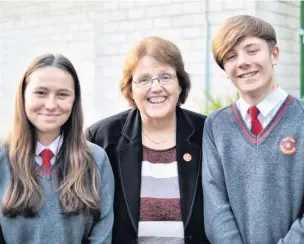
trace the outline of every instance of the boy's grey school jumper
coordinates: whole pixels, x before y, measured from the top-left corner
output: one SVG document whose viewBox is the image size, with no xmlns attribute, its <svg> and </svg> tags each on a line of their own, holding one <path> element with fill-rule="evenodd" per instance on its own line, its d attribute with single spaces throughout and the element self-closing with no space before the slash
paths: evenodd
<svg viewBox="0 0 304 244">
<path fill-rule="evenodd" d="M 203 172 L 203 178 L 205 221 L 206 234 L 212 244 L 304 244 L 304 223 L 303 214 L 300 210 L 304 192 L 304 116 L 303 103 L 295 98 L 288 96 L 273 119 L 258 137 L 254 136 L 247 127 L 235 104 L 215 112 L 206 119 L 203 142 L 204 161 Z"/>
<path fill-rule="evenodd" d="M 38 177 L 39 183 L 43 190 L 44 198 L 43 206 L 38 213 L 39 216 L 34 218 L 26 218 L 22 217 L 10 218 L 3 215 L 2 211 L 0 211 L 0 225 L 3 239 L 0 243 L 13 244 L 80 244 L 84 243 L 99 244 L 110 244 L 112 235 L 113 215 L 114 180 L 112 170 L 107 156 L 104 150 L 98 146 L 88 142 L 89 147 L 97 164 L 100 174 L 101 183 L 100 196 L 101 220 L 94 222 L 92 216 L 87 216 L 82 214 L 78 214 L 73 216 L 65 216 L 61 214 L 61 209 L 58 198 L 53 186 L 52 176 L 45 174 L 38 173 Z M 2 147 L 0 153 L 0 205 L 2 205 L 3 196 L 9 183 L 9 166 L 7 150 Z"/>
</svg>

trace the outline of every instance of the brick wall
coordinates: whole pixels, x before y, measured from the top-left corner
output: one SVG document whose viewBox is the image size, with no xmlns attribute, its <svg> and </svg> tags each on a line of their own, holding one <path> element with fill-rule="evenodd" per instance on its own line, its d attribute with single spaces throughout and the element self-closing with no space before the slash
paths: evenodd
<svg viewBox="0 0 304 244">
<path fill-rule="evenodd" d="M 256 15 L 271 23 L 274 27 L 277 33 L 278 44 L 280 49 L 280 56 L 279 63 L 276 67 L 277 81 L 286 91 L 296 96 L 299 96 L 300 86 L 300 45 L 299 40 L 300 18 L 300 1 L 274 1 L 270 4 L 266 1 L 258 1 L 257 6 Z"/>
<path fill-rule="evenodd" d="M 278 44 L 280 48 L 280 56 L 279 63 L 275 68 L 277 76 L 277 82 L 288 92 L 298 97 L 300 88 L 300 49 L 298 32 L 300 27 L 300 1 L 237 1 L 210 1 L 209 16 L 212 31 L 211 35 L 212 37 L 221 22 L 222 23 L 225 18 L 238 14 L 248 14 L 260 17 L 272 24 L 277 32 Z M 235 90 L 220 68 L 213 62 L 211 62 L 211 77 L 210 75 L 211 90 L 224 97 L 228 90 L 230 94 L 234 94 Z"/>
<path fill-rule="evenodd" d="M 115 103 L 119 92 L 118 88 L 118 83 L 121 76 L 121 69 L 126 53 L 140 40 L 146 36 L 157 35 L 168 39 L 172 41 L 181 49 L 186 65 L 186 69 L 191 75 L 193 83 L 192 93 L 203 88 L 203 83 L 205 64 L 205 31 L 204 26 L 205 18 L 204 14 L 205 8 L 205 1 L 141 1 L 125 2 L 119 1 L 108 5 L 104 5 L 97 16 L 97 25 L 101 27 L 97 31 L 97 45 L 96 49 L 97 55 L 97 60 L 96 67 L 99 72 L 96 75 L 100 81 L 96 86 L 99 91 L 106 87 L 104 99 L 110 103 L 116 105 L 115 110 L 121 110 L 121 103 Z M 193 100 L 189 99 L 186 106 L 193 108 L 197 107 Z M 108 106 L 107 113 L 111 113 L 114 109 Z"/>
<path fill-rule="evenodd" d="M 255 9 L 256 1 L 235 0 L 237 1 L 220 1 L 216 0 L 214 1 L 209 1 L 208 12 L 208 18 L 210 25 L 210 37 L 211 39 L 219 27 L 223 22 L 227 18 L 236 15 L 240 14 L 244 14 L 255 15 Z M 209 68 L 210 76 L 209 80 L 210 86 L 210 90 L 215 96 L 219 97 L 223 97 L 223 101 L 226 98 L 235 98 L 236 92 L 235 88 L 227 77 L 224 71 L 214 62 L 210 48 L 209 54 L 210 56 L 210 70 Z M 210 38 L 209 43 L 212 43 Z"/>
<path fill-rule="evenodd" d="M 133 45 L 145 36 L 157 35 L 169 39 L 178 45 L 182 52 L 187 70 L 190 74 L 192 79 L 192 89 L 185 107 L 198 111 L 205 101 L 203 94 L 204 89 L 209 88 L 212 93 L 222 95 L 231 94 L 235 91 L 229 80 L 225 78 L 224 72 L 215 65 L 210 50 L 210 40 L 218 26 L 225 18 L 237 14 L 255 14 L 264 18 L 276 26 L 282 51 L 280 63 L 277 70 L 279 75 L 277 82 L 297 96 L 299 92 L 299 48 L 298 41 L 299 17 L 299 2 L 293 2 L 272 1 L 272 5 L 265 1 L 221 1 L 217 0 L 201 1 L 172 0 L 156 1 L 135 1 L 117 0 L 115 1 L 84 1 L 0 2 L 0 94 L 1 98 L 0 109 L 4 115 L 0 121 L 0 135 L 5 133 L 10 123 L 12 115 L 13 99 L 19 77 L 26 66 L 33 57 L 46 52 L 61 53 L 67 56 L 74 64 L 79 74 L 82 87 L 86 125 L 127 108 L 126 104 L 119 92 L 118 84 L 125 55 Z M 206 85 L 205 80 L 211 84 Z"/>
</svg>

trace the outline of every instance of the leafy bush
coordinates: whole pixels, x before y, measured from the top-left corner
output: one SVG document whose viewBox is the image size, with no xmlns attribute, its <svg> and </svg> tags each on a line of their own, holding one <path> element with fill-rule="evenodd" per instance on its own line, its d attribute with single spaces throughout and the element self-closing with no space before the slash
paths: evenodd
<svg viewBox="0 0 304 244">
<path fill-rule="evenodd" d="M 217 110 L 224 107 L 228 106 L 236 101 L 239 97 L 239 92 L 237 92 L 235 96 L 236 97 L 224 97 L 226 98 L 221 97 L 217 97 L 213 96 L 209 93 L 204 93 L 207 99 L 207 104 L 206 108 L 202 109 L 201 110 L 202 113 L 206 115 L 208 115 Z"/>
</svg>

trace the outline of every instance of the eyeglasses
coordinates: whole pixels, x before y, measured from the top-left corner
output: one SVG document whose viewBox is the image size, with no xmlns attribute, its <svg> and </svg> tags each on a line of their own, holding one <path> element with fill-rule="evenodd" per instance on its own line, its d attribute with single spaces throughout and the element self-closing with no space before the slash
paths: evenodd
<svg viewBox="0 0 304 244">
<path fill-rule="evenodd" d="M 176 75 L 170 74 L 164 74 L 162 75 L 161 75 L 156 78 L 148 77 L 150 76 L 143 77 L 137 80 L 133 80 L 134 83 L 139 87 L 151 87 L 153 83 L 154 80 L 156 80 L 160 83 L 159 84 L 163 86 L 171 83 L 176 80 Z"/>
</svg>

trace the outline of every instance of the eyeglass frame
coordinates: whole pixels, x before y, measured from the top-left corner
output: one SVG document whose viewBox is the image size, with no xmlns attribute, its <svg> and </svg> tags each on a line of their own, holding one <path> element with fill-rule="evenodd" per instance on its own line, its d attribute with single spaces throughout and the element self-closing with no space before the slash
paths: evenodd
<svg viewBox="0 0 304 244">
<path fill-rule="evenodd" d="M 173 83 L 177 77 L 177 75 L 172 74 L 168 74 L 166 75 L 170 75 L 172 80 L 169 82 L 163 83 L 161 82 L 161 78 L 158 77 L 152 78 L 148 81 L 150 82 L 146 84 L 148 85 L 140 85 L 140 84 L 139 80 L 141 79 L 135 80 L 133 80 L 131 81 L 139 87 L 147 88 L 152 86 L 153 85 L 153 81 L 156 80 L 157 80 L 160 85 L 162 86 Z"/>
</svg>

